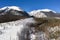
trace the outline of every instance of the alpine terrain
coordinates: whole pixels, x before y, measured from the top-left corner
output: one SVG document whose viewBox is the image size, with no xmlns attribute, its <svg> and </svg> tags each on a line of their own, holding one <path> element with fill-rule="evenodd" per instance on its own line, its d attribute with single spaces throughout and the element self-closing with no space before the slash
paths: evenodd
<svg viewBox="0 0 60 40">
<path fill-rule="evenodd" d="M 0 8 L 0 40 L 60 40 L 60 14 L 52 10 L 48 9 L 43 9 L 39 10 L 41 9 L 37 10 L 34 10 L 30 12 L 27 12 L 23 10 L 19 7 L 15 6 L 5 6 L 7 7 Z"/>
</svg>

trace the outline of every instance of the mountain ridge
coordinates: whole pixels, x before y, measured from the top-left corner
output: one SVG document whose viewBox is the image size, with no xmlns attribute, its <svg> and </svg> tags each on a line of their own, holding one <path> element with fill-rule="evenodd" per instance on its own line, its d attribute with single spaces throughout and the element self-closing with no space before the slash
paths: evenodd
<svg viewBox="0 0 60 40">
<path fill-rule="evenodd" d="M 29 15 L 39 18 L 44 17 L 60 17 L 60 14 L 59 14 L 56 12 L 49 9 L 43 9 L 39 10 L 34 10 L 30 12 L 29 11 Z"/>
</svg>

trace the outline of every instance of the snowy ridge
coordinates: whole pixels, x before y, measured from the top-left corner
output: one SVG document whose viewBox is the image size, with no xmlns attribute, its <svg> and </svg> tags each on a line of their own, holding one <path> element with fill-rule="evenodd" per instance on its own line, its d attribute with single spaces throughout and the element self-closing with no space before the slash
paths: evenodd
<svg viewBox="0 0 60 40">
<path fill-rule="evenodd" d="M 0 10 L 4 10 L 8 7 L 6 6 L 7 7 L 0 8 Z"/>
<path fill-rule="evenodd" d="M 55 13 L 57 13 L 55 11 L 48 9 L 40 9 L 42 10 L 37 10 L 39 11 L 50 12 L 51 11 Z"/>
<path fill-rule="evenodd" d="M 55 11 L 48 9 L 39 9 L 37 10 L 30 11 L 33 12 L 37 11 L 35 12 L 43 11 L 44 12 L 48 12 L 53 11 L 51 12 L 57 13 Z"/>
<path fill-rule="evenodd" d="M 20 11 L 24 11 L 22 9 L 16 6 L 10 6 L 8 7 L 10 11 L 10 9 L 12 9 Z"/>
<path fill-rule="evenodd" d="M 9 11 L 11 9 L 19 11 L 23 11 L 20 7 L 14 6 L 6 6 L 6 7 L 0 8 L 0 10 L 6 10 L 4 9 L 8 8 Z"/>
</svg>

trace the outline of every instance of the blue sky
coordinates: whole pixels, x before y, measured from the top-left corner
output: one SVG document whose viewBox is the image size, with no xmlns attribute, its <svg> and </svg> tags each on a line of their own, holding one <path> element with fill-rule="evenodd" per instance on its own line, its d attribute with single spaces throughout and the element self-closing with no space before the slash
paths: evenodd
<svg viewBox="0 0 60 40">
<path fill-rule="evenodd" d="M 26 11 L 31 11 L 37 9 L 47 9 L 45 8 L 49 9 L 56 10 L 54 11 L 60 12 L 60 0 L 0 0 L 0 8 L 4 7 L 5 6 L 18 6 L 25 10 Z"/>
</svg>

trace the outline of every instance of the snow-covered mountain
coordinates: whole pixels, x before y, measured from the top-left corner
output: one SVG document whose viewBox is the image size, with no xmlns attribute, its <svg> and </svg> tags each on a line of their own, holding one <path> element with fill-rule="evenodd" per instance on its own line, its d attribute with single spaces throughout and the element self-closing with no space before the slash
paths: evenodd
<svg viewBox="0 0 60 40">
<path fill-rule="evenodd" d="M 49 9 L 40 9 L 42 10 L 38 9 L 40 10 L 34 10 L 30 12 L 29 11 L 29 15 L 39 18 L 46 17 L 58 17 L 60 16 L 56 15 L 58 13 L 54 11 Z"/>
<path fill-rule="evenodd" d="M 16 6 L 8 6 L 6 7 L 0 8 L 0 22 L 5 22 L 10 21 L 17 20 L 21 18 L 29 17 L 28 13 L 20 8 Z"/>
</svg>

